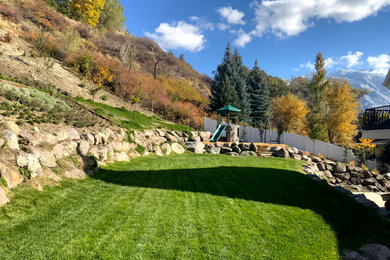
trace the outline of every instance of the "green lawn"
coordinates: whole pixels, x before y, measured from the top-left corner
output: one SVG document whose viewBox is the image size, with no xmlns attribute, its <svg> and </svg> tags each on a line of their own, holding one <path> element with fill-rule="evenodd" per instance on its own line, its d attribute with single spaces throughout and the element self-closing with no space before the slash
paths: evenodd
<svg viewBox="0 0 390 260">
<path fill-rule="evenodd" d="M 101 171 L 94 177 L 82 181 L 70 180 L 63 181 L 61 186 L 45 189 L 42 193 L 24 187 L 15 190 L 15 195 L 11 203 L 0 209 L 0 259 L 11 259 L 219 259 L 338 259 L 343 248 L 356 249 L 366 243 L 376 242 L 390 245 L 390 224 L 369 209 L 357 204 L 351 199 L 323 184 L 315 182 L 300 173 L 301 162 L 277 158 L 239 158 L 235 157 L 185 154 L 180 156 L 156 157 L 143 157 L 130 162 L 112 165 Z"/>
<path fill-rule="evenodd" d="M 149 129 L 164 128 L 170 130 L 176 131 L 189 132 L 193 130 L 191 127 L 168 123 L 155 116 L 150 117 L 143 114 L 137 111 L 130 111 L 125 108 L 119 108 L 110 106 L 99 102 L 95 102 L 95 109 L 97 113 L 109 118 L 117 124 L 126 129 L 131 130 L 140 130 Z M 92 100 L 86 100 L 77 96 L 74 100 L 88 105 L 92 107 L 94 105 Z"/>
</svg>

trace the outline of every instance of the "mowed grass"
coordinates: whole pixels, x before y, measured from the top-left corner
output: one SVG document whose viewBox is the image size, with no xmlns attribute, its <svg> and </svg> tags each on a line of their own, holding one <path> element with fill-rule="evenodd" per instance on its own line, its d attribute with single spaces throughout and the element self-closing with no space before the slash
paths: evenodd
<svg viewBox="0 0 390 260">
<path fill-rule="evenodd" d="M 301 162 L 278 158 L 241 158 L 218 155 L 202 155 L 187 154 L 179 156 L 137 158 L 130 162 L 111 165 L 102 170 L 94 177 L 82 181 L 70 180 L 63 181 L 61 186 L 48 188 L 41 192 L 26 188 L 16 189 L 11 203 L 0 209 L 0 259 L 337 259 L 344 248 L 356 249 L 367 243 L 382 243 L 390 246 L 390 224 L 373 211 L 358 204 L 352 199 L 323 184 L 315 182 L 301 173 Z"/>
<path fill-rule="evenodd" d="M 147 116 L 137 111 L 130 111 L 125 108 L 119 108 L 110 106 L 99 102 L 95 102 L 95 109 L 96 113 L 100 114 L 109 118 L 113 121 L 120 126 L 129 130 L 139 130 L 160 128 L 164 128 L 169 130 L 176 131 L 189 132 L 193 130 L 191 127 L 168 123 L 155 116 Z M 92 100 L 86 100 L 80 97 L 76 97 L 78 98 L 74 98 L 75 101 L 83 103 L 93 107 L 94 104 Z"/>
</svg>

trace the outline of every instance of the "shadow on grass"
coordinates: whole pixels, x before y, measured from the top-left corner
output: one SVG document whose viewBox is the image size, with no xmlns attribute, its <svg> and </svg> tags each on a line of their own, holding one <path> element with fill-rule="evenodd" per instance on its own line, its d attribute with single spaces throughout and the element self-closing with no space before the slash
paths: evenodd
<svg viewBox="0 0 390 260">
<path fill-rule="evenodd" d="M 390 246 L 390 223 L 381 217 L 374 211 L 359 204 L 352 199 L 323 183 L 317 183 L 306 176 L 297 172 L 277 169 L 265 168 L 235 167 L 219 167 L 213 168 L 142 171 L 126 171 L 100 170 L 94 178 L 110 183 L 127 186 L 173 190 L 204 193 L 220 196 L 291 206 L 311 210 L 322 216 L 333 229 L 337 235 L 340 252 L 344 249 L 357 249 L 368 243 L 381 243 Z"/>
</svg>

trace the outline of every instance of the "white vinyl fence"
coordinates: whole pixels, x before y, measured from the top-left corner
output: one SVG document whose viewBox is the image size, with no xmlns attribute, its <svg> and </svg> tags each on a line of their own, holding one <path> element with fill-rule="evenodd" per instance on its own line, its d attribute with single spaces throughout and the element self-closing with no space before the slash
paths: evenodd
<svg viewBox="0 0 390 260">
<path fill-rule="evenodd" d="M 341 162 L 346 161 L 348 162 L 353 160 L 356 161 L 356 158 L 351 150 L 346 150 L 345 148 L 318 140 L 313 140 L 306 136 L 302 136 L 285 132 L 280 139 L 280 143 L 295 147 L 300 150 L 307 151 L 313 154 L 321 154 L 330 159 Z M 248 142 L 260 142 L 260 138 L 259 129 L 251 127 L 240 126 L 239 131 L 239 137 L 241 141 Z M 213 133 L 216 131 L 217 121 L 209 118 L 204 118 L 204 130 Z M 272 143 L 277 144 L 277 131 L 267 130 L 265 132 L 265 143 Z M 376 168 L 376 161 L 367 161 L 367 167 L 372 170 L 372 169 Z M 227 136 L 224 132 L 222 136 Z"/>
</svg>

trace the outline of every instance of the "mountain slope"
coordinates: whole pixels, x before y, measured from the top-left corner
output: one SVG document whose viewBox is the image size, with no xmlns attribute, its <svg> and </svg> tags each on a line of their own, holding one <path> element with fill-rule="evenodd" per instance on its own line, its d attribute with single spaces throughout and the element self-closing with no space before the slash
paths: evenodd
<svg viewBox="0 0 390 260">
<path fill-rule="evenodd" d="M 327 74 L 330 77 L 335 78 L 344 79 L 348 80 L 350 84 L 354 87 L 361 89 L 366 89 L 370 91 L 370 94 L 366 95 L 361 99 L 362 109 L 368 109 L 366 108 L 381 106 L 390 104 L 390 90 L 383 86 L 385 75 L 368 71 L 339 70 Z"/>
</svg>

